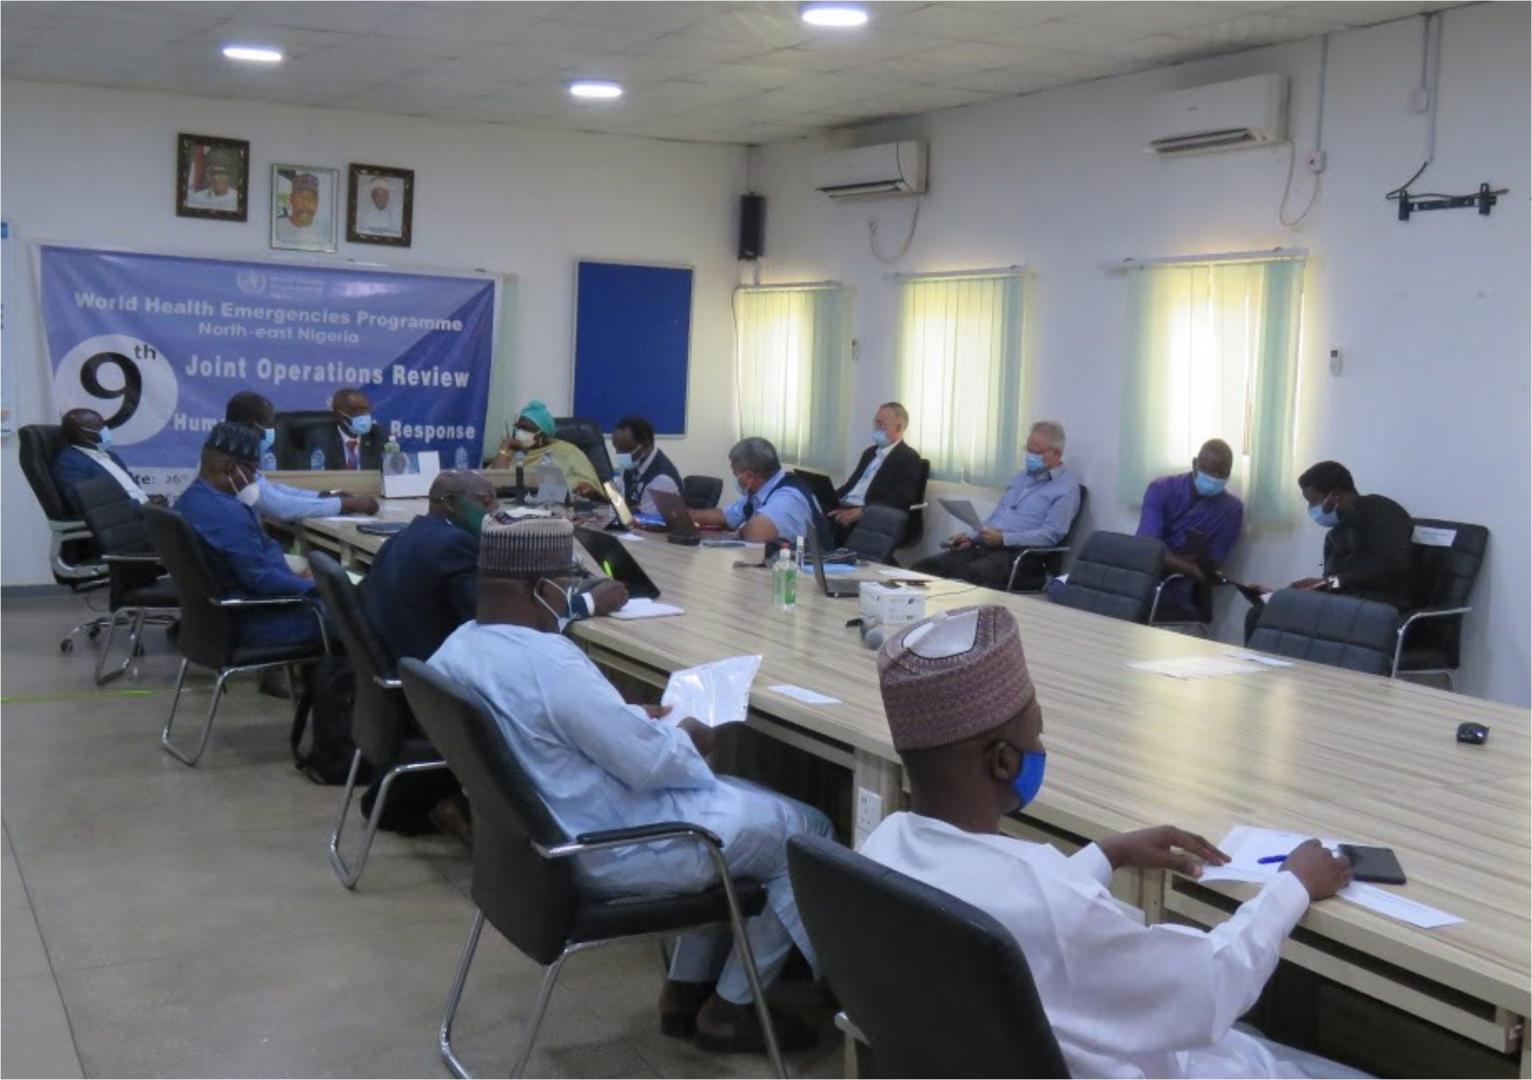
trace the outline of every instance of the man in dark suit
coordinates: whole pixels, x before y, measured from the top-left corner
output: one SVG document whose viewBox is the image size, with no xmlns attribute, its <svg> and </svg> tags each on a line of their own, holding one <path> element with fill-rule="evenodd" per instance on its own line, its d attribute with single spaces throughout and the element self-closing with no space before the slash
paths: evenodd
<svg viewBox="0 0 1532 1080">
<path fill-rule="evenodd" d="M 76 490 L 85 481 L 109 477 L 116 481 L 128 496 L 141 504 L 152 501 L 164 506 L 164 496 L 148 496 L 137 483 L 120 457 L 112 451 L 111 431 L 97 412 L 86 407 L 69 411 L 61 419 L 61 431 L 67 444 L 53 459 L 50 469 L 55 487 L 66 508 L 74 514 L 81 513 Z"/>
<path fill-rule="evenodd" d="M 335 426 L 318 428 L 311 432 L 303 449 L 305 465 L 316 449 L 323 451 L 326 470 L 380 470 L 383 449 L 386 439 L 383 430 L 375 424 L 368 396 L 361 389 L 346 388 L 336 391 L 331 401 L 337 422 Z"/>
<path fill-rule="evenodd" d="M 835 494 L 839 506 L 828 514 L 835 528 L 837 543 L 842 543 L 860 517 L 864 506 L 871 504 L 885 505 L 907 512 L 919 496 L 921 460 L 917 452 L 904 443 L 903 438 L 908 422 L 908 412 L 899 402 L 888 402 L 878 408 L 873 423 L 873 443 L 864 450 L 853 474 Z"/>
</svg>

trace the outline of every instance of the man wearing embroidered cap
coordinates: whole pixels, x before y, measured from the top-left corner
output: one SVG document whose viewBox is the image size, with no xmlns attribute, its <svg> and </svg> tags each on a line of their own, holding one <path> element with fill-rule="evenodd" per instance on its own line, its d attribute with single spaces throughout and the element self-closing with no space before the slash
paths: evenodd
<svg viewBox="0 0 1532 1080">
<path fill-rule="evenodd" d="M 892 814 L 864 842 L 862 854 L 983 909 L 1010 930 L 1028 960 L 1038 993 L 1073 1076 L 1359 1076 L 1349 1069 L 1232 1028 L 1237 1018 L 1252 1006 L 1275 968 L 1282 943 L 1312 901 L 1330 897 L 1350 880 L 1349 865 L 1312 840 L 1292 851 L 1275 880 L 1211 933 L 1164 925 L 1146 927 L 1114 901 L 1108 887 L 1114 868 L 1162 868 L 1197 877 L 1203 862 L 1224 863 L 1228 858 L 1201 837 L 1169 826 L 1106 837 L 1067 858 L 1050 846 L 1002 836 L 999 819 L 1032 801 L 1044 781 L 1043 719 L 1014 618 L 1005 607 L 991 606 L 956 609 L 914 625 L 888 641 L 878 657 L 880 687 L 891 733 L 911 786 L 911 811 Z"/>
<path fill-rule="evenodd" d="M 830 836 L 829 819 L 811 807 L 735 778 L 715 776 L 705 759 L 714 742 L 712 729 L 692 718 L 666 719 L 666 709 L 627 704 L 579 647 L 557 633 L 568 609 L 548 600 L 549 587 L 559 588 L 574 562 L 572 527 L 567 521 L 538 519 L 507 526 L 486 522 L 480 540 L 477 618 L 458 628 L 429 660 L 431 667 L 473 691 L 487 708 L 557 820 L 569 835 L 669 821 L 698 823 L 720 836 L 730 871 L 763 882 L 768 895 L 766 909 L 747 926 L 762 982 L 768 985 L 780 972 L 795 944 L 814 966 L 815 954 L 797 912 L 787 872 L 786 841 L 792 835 Z M 717 1050 L 761 1049 L 764 1045 L 747 979 L 724 934 L 686 934 L 676 949 L 660 1003 L 661 1031 L 674 1036 L 696 1035 L 703 1048 Z M 699 889 L 715 879 L 708 857 L 694 844 L 676 844 L 584 856 L 578 869 L 595 888 L 609 895 L 652 895 Z M 812 1043 L 814 1030 L 785 1013 L 773 1022 L 782 1049 Z"/>
<path fill-rule="evenodd" d="M 503 440 L 493 463 L 495 468 L 511 468 L 518 454 L 524 455 L 521 462 L 529 477 L 536 465 L 546 457 L 564 473 L 569 490 L 585 498 L 602 498 L 601 481 L 591 461 L 579 447 L 555 437 L 556 426 L 550 410 L 542 401 L 533 399 L 522 409 L 515 423 L 513 433 Z"/>
</svg>

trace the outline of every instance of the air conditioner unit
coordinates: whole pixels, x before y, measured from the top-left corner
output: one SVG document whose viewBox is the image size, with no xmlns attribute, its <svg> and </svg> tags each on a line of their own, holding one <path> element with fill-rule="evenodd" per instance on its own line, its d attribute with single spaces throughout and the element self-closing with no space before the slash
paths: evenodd
<svg viewBox="0 0 1532 1080">
<path fill-rule="evenodd" d="M 887 194 L 923 193 L 926 189 L 926 147 L 925 142 L 910 140 L 862 147 L 822 155 L 812 162 L 811 173 L 815 189 L 834 198 Z"/>
<path fill-rule="evenodd" d="M 1163 156 L 1262 146 L 1282 142 L 1286 137 L 1287 105 L 1287 79 L 1283 74 L 1269 74 L 1191 88 L 1164 95 L 1154 103 L 1147 152 Z"/>
</svg>

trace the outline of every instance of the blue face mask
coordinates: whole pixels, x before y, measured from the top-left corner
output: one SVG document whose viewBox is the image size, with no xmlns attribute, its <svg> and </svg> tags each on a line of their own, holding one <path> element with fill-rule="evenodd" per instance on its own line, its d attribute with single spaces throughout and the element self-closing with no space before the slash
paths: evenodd
<svg viewBox="0 0 1532 1080">
<path fill-rule="evenodd" d="M 1332 510 L 1326 513 L 1323 502 L 1309 507 L 1308 511 L 1311 518 L 1316 524 L 1328 529 L 1337 526 L 1340 522 L 1339 511 Z"/>
<path fill-rule="evenodd" d="M 614 464 L 617 469 L 622 472 L 626 472 L 632 470 L 635 464 L 634 459 L 632 454 L 628 452 L 619 452 L 614 455 Z"/>
<path fill-rule="evenodd" d="M 1045 471 L 1047 467 L 1044 460 L 1043 455 L 1028 451 L 1025 455 L 1025 463 L 1026 471 L 1030 474 L 1036 474 Z"/>
<path fill-rule="evenodd" d="M 886 447 L 889 442 L 889 435 L 885 430 L 874 428 L 871 435 L 873 444 L 880 449 Z"/>
<path fill-rule="evenodd" d="M 103 427 L 97 434 L 98 437 L 97 448 L 105 450 L 113 445 L 112 433 L 110 427 Z"/>
<path fill-rule="evenodd" d="M 276 433 L 274 428 L 264 428 L 261 445 L 261 453 L 263 454 L 272 449 L 275 439 Z"/>
<path fill-rule="evenodd" d="M 1197 494 L 1205 497 L 1212 496 L 1222 493 L 1228 480 L 1211 476 L 1198 470 L 1194 474 L 1194 484 Z"/>
<path fill-rule="evenodd" d="M 368 434 L 373 426 L 373 417 L 369 414 L 364 413 L 349 418 L 349 425 L 354 434 L 360 437 Z"/>
<path fill-rule="evenodd" d="M 1028 751 L 1024 753 L 1022 766 L 1012 783 L 1013 789 L 1020 799 L 1023 808 L 1033 801 L 1042 786 L 1046 764 L 1046 751 Z"/>
</svg>

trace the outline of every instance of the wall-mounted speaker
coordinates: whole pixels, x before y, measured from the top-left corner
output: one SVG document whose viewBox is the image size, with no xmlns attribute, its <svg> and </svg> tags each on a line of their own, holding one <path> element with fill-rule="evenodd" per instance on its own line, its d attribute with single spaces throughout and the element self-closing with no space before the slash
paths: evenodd
<svg viewBox="0 0 1532 1080">
<path fill-rule="evenodd" d="M 741 196 L 739 221 L 738 260 L 756 260 L 764 253 L 764 196 L 752 193 Z"/>
</svg>

